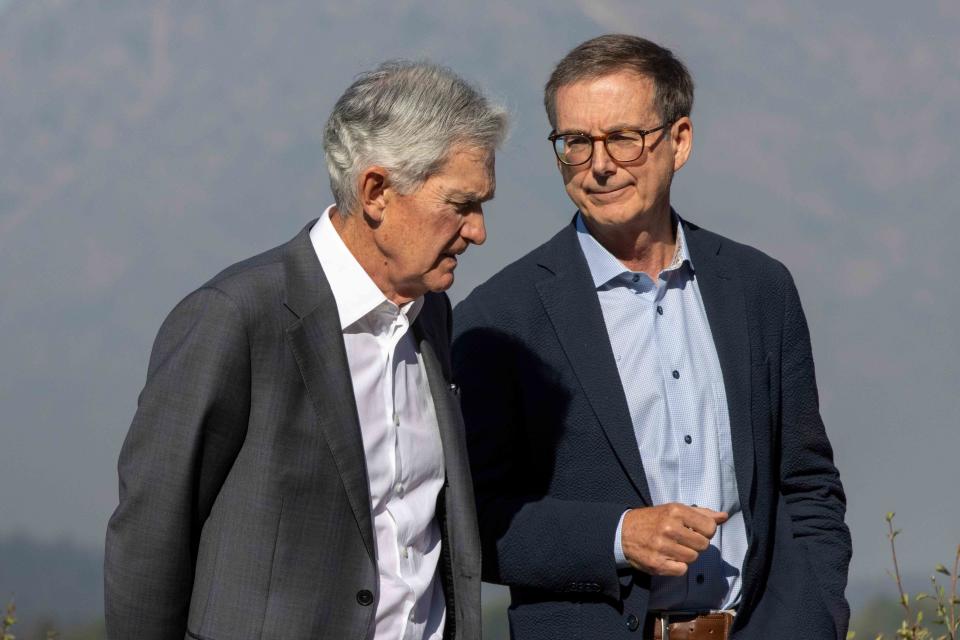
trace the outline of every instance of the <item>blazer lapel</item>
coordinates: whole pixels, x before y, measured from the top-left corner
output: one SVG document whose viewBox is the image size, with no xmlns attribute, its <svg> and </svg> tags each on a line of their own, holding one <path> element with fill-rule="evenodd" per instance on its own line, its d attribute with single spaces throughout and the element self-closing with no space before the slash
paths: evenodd
<svg viewBox="0 0 960 640">
<path fill-rule="evenodd" d="M 414 325 L 414 329 L 422 358 L 435 411 L 443 450 L 448 483 L 452 480 L 462 484 L 470 484 L 467 472 L 465 442 L 454 387 L 447 381 L 449 376 L 442 363 L 442 358 L 437 355 L 437 348 L 444 348 L 435 341 L 435 332 L 428 322 L 424 321 L 425 307 Z"/>
<path fill-rule="evenodd" d="M 652 503 L 627 403 L 608 336 L 599 302 L 586 260 L 579 245 L 574 226 L 570 225 L 554 237 L 548 246 L 546 254 L 540 264 L 554 275 L 537 283 L 539 295 L 567 358 L 571 365 L 587 399 L 621 465 L 645 503 Z"/>
<path fill-rule="evenodd" d="M 443 453 L 445 470 L 445 485 L 437 503 L 437 515 L 442 537 L 442 577 L 447 606 L 447 625 L 444 638 L 453 638 L 460 629 L 480 624 L 478 612 L 463 604 L 480 599 L 479 587 L 481 559 L 475 501 L 469 467 L 464 428 L 455 387 L 449 383 L 449 329 L 441 325 L 450 315 L 433 311 L 431 304 L 444 298 L 427 293 L 426 302 L 413 327 L 421 355 L 436 415 Z"/>
<path fill-rule="evenodd" d="M 735 271 L 726 265 L 722 253 L 722 240 L 716 236 L 703 234 L 699 228 L 684 221 L 684 229 L 696 276 L 721 368 L 728 407 L 731 437 L 739 496 L 747 530 L 751 530 L 750 494 L 753 487 L 754 459 L 754 443 L 751 413 L 751 391 L 750 344 L 743 286 Z"/>
<path fill-rule="evenodd" d="M 448 340 L 444 337 L 449 333 L 436 325 L 441 314 L 433 313 L 426 304 L 414 325 L 414 329 L 425 369 L 437 419 L 444 457 L 446 480 L 445 502 L 447 519 L 456 521 L 448 530 L 449 536 L 461 538 L 452 546 L 463 561 L 461 567 L 470 567 L 474 559 L 479 567 L 478 545 L 468 541 L 457 532 L 476 532 L 476 518 L 464 428 L 455 386 L 448 382 L 450 375 L 448 368 Z M 476 557 L 465 558 L 463 554 L 470 555 L 472 551 L 477 551 Z"/>
<path fill-rule="evenodd" d="M 285 254 L 287 307 L 298 318 L 287 330 L 287 337 L 319 420 L 319 427 L 323 432 L 338 469 L 363 540 L 371 559 L 375 558 L 369 488 L 364 450 L 353 388 L 335 301 L 309 237 L 310 223 L 289 245 Z"/>
</svg>

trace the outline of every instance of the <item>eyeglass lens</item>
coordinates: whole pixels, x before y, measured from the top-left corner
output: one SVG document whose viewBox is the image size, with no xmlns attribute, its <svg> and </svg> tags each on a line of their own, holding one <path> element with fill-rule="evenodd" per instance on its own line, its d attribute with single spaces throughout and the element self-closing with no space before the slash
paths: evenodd
<svg viewBox="0 0 960 640">
<path fill-rule="evenodd" d="M 603 140 L 607 153 L 614 159 L 621 162 L 636 160 L 642 154 L 644 147 L 644 137 L 636 131 L 619 131 L 608 134 Z M 587 162 L 592 156 L 594 143 L 590 137 L 585 135 L 571 134 L 557 137 L 554 142 L 555 149 L 558 156 L 564 163 L 576 165 Z"/>
</svg>

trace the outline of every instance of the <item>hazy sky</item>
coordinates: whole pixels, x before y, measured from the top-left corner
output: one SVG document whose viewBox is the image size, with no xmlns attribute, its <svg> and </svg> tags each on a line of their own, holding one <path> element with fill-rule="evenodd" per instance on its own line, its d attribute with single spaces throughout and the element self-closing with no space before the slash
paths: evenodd
<svg viewBox="0 0 960 640">
<path fill-rule="evenodd" d="M 463 257 L 451 296 L 457 302 L 486 277 L 551 236 L 572 215 L 548 145 L 540 91 L 554 63 L 581 40 L 613 30 L 640 34 L 667 45 L 688 63 L 696 82 L 694 156 L 674 181 L 674 206 L 691 221 L 762 249 L 786 263 L 797 280 L 811 329 L 824 417 L 849 500 L 848 520 L 854 533 L 853 579 L 881 580 L 887 561 L 882 514 L 894 509 L 903 528 L 902 557 L 906 569 L 923 572 L 950 558 L 960 538 L 957 483 L 959 367 L 958 273 L 960 121 L 960 3 L 944 2 L 786 2 L 492 1 L 462 6 L 405 1 L 302 2 L 110 3 L 74 0 L 0 0 L 0 390 L 0 532 L 23 531 L 47 538 L 65 535 L 98 547 L 116 499 L 116 459 L 144 379 L 151 342 L 164 316 L 180 298 L 227 265 L 289 239 L 330 201 L 319 132 L 334 101 L 355 74 L 391 57 L 428 58 L 451 66 L 509 105 L 514 131 L 497 159 L 497 198 L 487 207 L 488 243 Z"/>
</svg>

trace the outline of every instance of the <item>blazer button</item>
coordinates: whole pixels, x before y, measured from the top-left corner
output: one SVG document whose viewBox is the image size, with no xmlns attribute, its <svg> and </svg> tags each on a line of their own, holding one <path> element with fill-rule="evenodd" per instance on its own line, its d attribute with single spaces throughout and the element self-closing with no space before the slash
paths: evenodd
<svg viewBox="0 0 960 640">
<path fill-rule="evenodd" d="M 640 622 L 637 616 L 633 614 L 629 614 L 626 620 L 626 625 L 629 631 L 633 632 L 637 630 L 640 626 Z"/>
<path fill-rule="evenodd" d="M 372 604 L 374 599 L 372 592 L 366 589 L 361 589 L 363 590 L 358 591 L 356 597 L 358 603 L 363 606 L 368 606 Z"/>
</svg>

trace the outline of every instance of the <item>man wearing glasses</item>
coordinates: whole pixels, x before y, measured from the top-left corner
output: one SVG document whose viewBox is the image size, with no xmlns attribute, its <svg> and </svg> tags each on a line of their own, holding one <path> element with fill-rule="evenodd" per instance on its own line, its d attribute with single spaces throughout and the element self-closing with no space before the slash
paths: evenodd
<svg viewBox="0 0 960 640">
<path fill-rule="evenodd" d="M 608 35 L 580 44 L 558 64 L 545 88 L 545 102 L 558 169 L 578 214 L 556 236 L 479 287 L 455 312 L 454 376 L 460 384 L 484 550 L 484 579 L 511 586 L 510 626 L 515 640 L 579 638 L 766 639 L 844 639 L 850 612 L 843 594 L 852 545 L 844 522 L 845 498 L 819 411 L 809 336 L 796 289 L 785 266 L 756 250 L 711 233 L 680 217 L 670 205 L 670 183 L 691 153 L 693 83 L 684 65 L 666 49 L 636 36 Z"/>
</svg>

